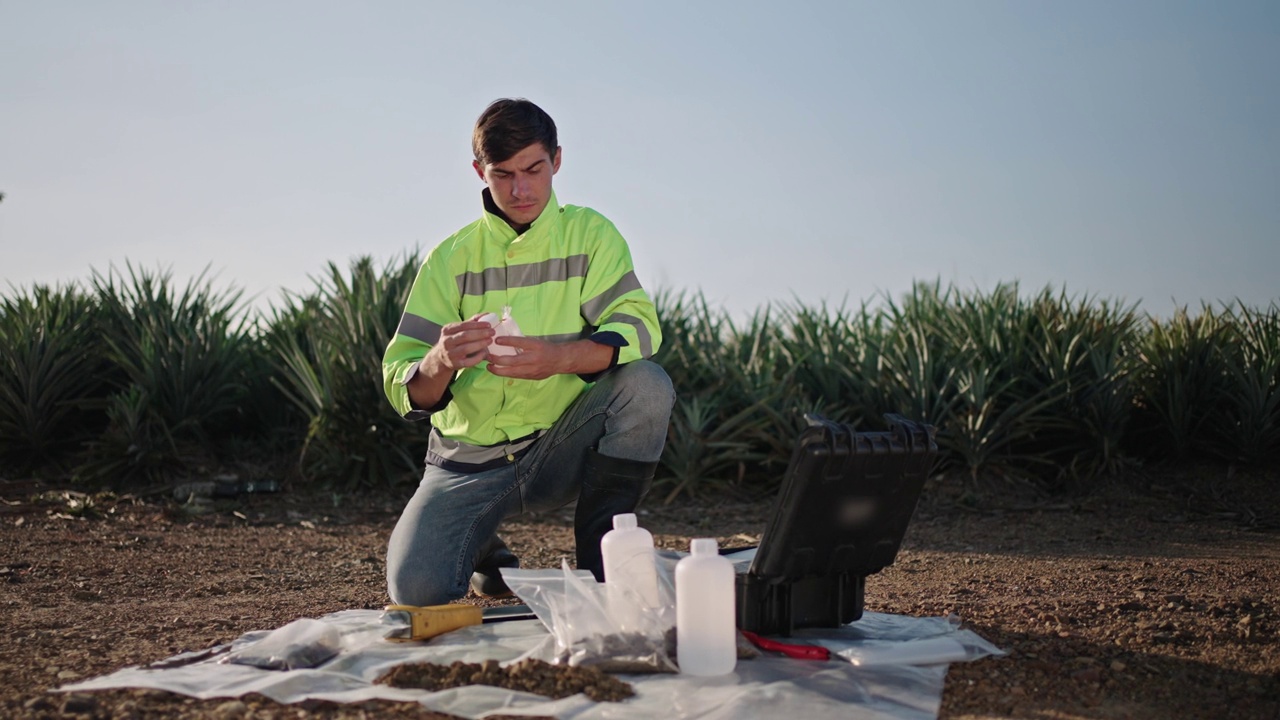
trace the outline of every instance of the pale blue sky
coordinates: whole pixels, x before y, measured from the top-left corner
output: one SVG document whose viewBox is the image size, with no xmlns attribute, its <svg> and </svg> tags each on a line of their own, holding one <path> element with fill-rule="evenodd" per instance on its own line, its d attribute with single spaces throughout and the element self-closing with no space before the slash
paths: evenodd
<svg viewBox="0 0 1280 720">
<path fill-rule="evenodd" d="M 526 96 L 548 109 L 559 125 L 565 164 L 554 182 L 561 202 L 592 206 L 612 219 L 630 241 L 639 274 L 647 287 L 694 290 L 739 315 L 771 301 L 854 302 L 907 291 L 915 279 L 986 288 L 1001 280 L 1136 301 L 1152 313 L 1234 297 L 1259 306 L 1280 295 L 1280 2 L 1258 2 L 666 2 L 89 2 L 0 0 L 0 263 L 0 284 L 72 281 L 126 261 L 187 277 L 209 264 L 219 279 L 270 300 L 283 288 L 305 289 L 326 263 L 368 253 L 383 262 L 416 245 L 426 249 L 479 215 L 480 182 L 470 169 L 470 125 L 487 102 L 500 96 Z"/>
</svg>

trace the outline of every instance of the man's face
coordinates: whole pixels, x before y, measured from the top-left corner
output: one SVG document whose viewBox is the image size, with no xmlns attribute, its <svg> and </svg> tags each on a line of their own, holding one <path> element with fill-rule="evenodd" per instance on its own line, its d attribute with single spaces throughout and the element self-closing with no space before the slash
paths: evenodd
<svg viewBox="0 0 1280 720">
<path fill-rule="evenodd" d="M 531 223 L 538 217 L 549 201 L 552 189 L 552 177 L 560 168 L 561 150 L 557 147 L 553 158 L 541 143 L 535 143 L 526 147 L 504 162 L 482 165 L 473 160 L 473 167 L 490 190 L 493 200 L 512 222 L 519 225 Z"/>
</svg>

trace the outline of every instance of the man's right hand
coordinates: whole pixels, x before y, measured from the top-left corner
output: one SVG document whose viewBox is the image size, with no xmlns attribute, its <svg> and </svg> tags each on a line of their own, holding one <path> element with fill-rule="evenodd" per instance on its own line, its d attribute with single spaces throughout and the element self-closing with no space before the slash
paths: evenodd
<svg viewBox="0 0 1280 720">
<path fill-rule="evenodd" d="M 414 405 L 419 408 L 433 408 L 443 396 L 455 372 L 460 369 L 477 365 L 487 357 L 487 349 L 495 335 L 494 327 L 479 319 L 484 314 L 477 314 L 467 320 L 444 325 L 439 340 L 419 363 L 417 372 L 407 385 L 407 390 Z"/>
<path fill-rule="evenodd" d="M 494 329 L 490 324 L 479 319 L 484 315 L 480 313 L 465 321 L 447 324 L 442 328 L 440 340 L 430 351 L 420 364 L 420 372 L 430 369 L 429 364 L 437 364 L 451 373 L 461 368 L 474 366 L 486 358 L 486 352 L 495 335 Z"/>
</svg>

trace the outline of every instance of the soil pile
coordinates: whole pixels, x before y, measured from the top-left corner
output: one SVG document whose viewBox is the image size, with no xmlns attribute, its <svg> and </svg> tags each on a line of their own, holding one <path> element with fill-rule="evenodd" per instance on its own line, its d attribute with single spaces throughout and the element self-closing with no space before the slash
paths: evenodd
<svg viewBox="0 0 1280 720">
<path fill-rule="evenodd" d="M 470 685 L 487 685 L 510 690 L 528 692 L 554 699 L 559 699 L 580 693 L 597 702 L 618 702 L 635 695 L 630 684 L 594 668 L 556 665 L 533 659 L 526 659 L 505 668 L 493 660 L 477 663 L 455 662 L 447 666 L 430 663 L 407 664 L 395 667 L 376 682 L 402 688 L 413 688 L 435 691 Z"/>
</svg>

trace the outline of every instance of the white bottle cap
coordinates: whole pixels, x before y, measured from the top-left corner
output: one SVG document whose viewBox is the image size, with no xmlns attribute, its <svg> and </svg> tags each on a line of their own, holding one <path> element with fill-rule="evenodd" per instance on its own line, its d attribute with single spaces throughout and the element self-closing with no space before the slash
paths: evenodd
<svg viewBox="0 0 1280 720">
<path fill-rule="evenodd" d="M 690 546 L 692 555 L 714 555 L 718 554 L 718 542 L 713 538 L 701 538 L 697 539 L 693 539 Z"/>
<path fill-rule="evenodd" d="M 629 529 L 637 527 L 637 516 L 633 513 L 626 513 L 613 516 L 613 525 L 614 529 Z"/>
</svg>

